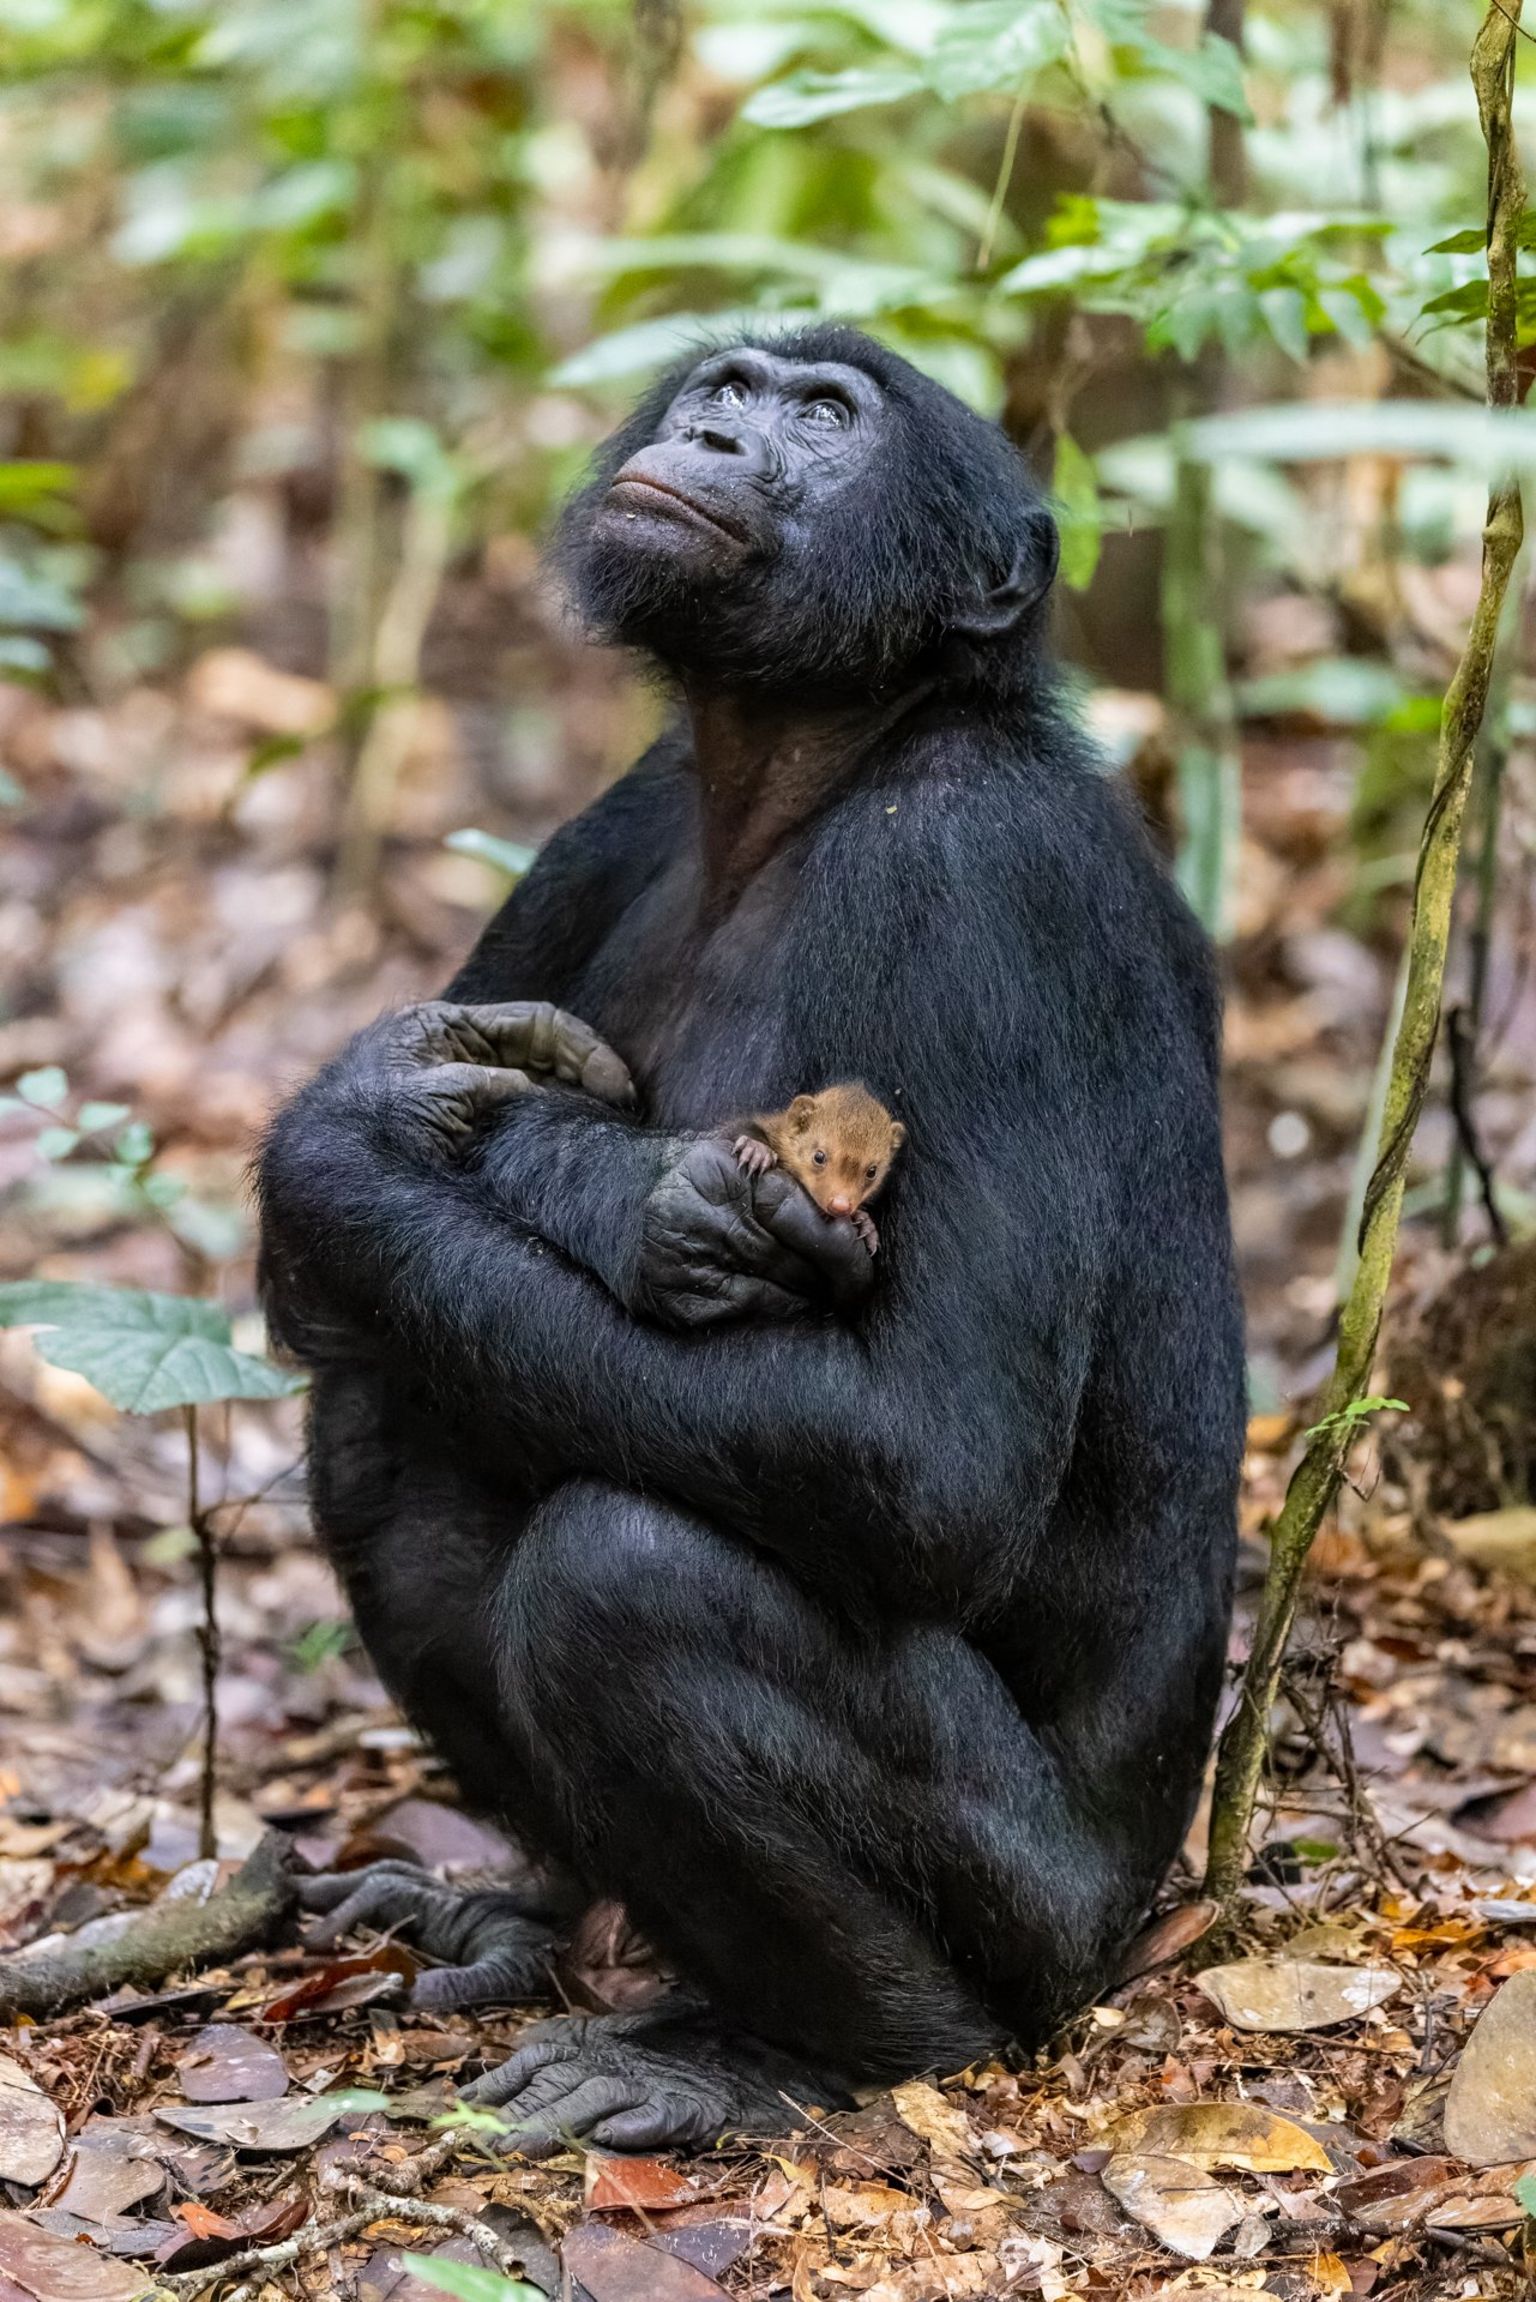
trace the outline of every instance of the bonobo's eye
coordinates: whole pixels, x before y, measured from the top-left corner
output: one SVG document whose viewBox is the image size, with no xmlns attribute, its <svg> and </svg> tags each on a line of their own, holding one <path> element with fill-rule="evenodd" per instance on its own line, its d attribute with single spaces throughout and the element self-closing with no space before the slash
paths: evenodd
<svg viewBox="0 0 1536 2302">
<path fill-rule="evenodd" d="M 842 400 L 829 396 L 823 396 L 807 401 L 804 410 L 804 416 L 807 423 L 838 429 L 846 428 L 851 420 L 849 409 Z"/>
<path fill-rule="evenodd" d="M 817 1149 L 813 1154 L 813 1164 L 818 1167 L 824 1167 L 827 1162 L 827 1152 L 823 1149 Z"/>
<path fill-rule="evenodd" d="M 747 403 L 747 393 L 745 387 L 736 379 L 726 378 L 715 386 L 708 396 L 709 405 L 734 409 L 744 408 Z"/>
<path fill-rule="evenodd" d="M 875 1179 L 878 1170 L 876 1163 L 870 1163 L 866 1169 L 866 1178 L 870 1180 Z"/>
</svg>

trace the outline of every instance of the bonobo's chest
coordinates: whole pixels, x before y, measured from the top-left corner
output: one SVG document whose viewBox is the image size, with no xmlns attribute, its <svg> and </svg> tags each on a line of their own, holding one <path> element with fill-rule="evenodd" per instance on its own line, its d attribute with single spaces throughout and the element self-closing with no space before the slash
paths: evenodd
<svg viewBox="0 0 1536 2302">
<path fill-rule="evenodd" d="M 768 860 L 734 901 L 724 908 L 708 903 L 695 856 L 680 854 L 629 905 L 576 976 L 566 1002 L 624 1055 L 642 1091 L 644 1116 L 653 1124 L 700 1130 L 787 1096 L 808 1082 L 785 1071 L 802 1044 L 807 989 L 806 946 L 813 939 L 804 856 L 788 851 Z"/>
</svg>

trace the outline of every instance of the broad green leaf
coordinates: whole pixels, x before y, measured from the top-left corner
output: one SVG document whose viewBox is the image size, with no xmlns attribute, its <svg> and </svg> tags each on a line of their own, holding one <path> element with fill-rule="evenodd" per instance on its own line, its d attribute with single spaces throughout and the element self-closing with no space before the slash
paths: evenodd
<svg viewBox="0 0 1536 2302">
<path fill-rule="evenodd" d="M 461 2302 L 545 2302 L 541 2290 L 529 2284 L 477 2266 L 407 2252 L 400 2258 L 407 2273 Z"/>
<path fill-rule="evenodd" d="M 198 1299 L 63 1282 L 23 1281 L 0 1286 L 0 1326 L 39 1327 L 35 1345 L 47 1363 L 81 1374 L 121 1410 L 142 1413 L 238 1398 L 276 1398 L 302 1388 L 301 1379 L 232 1346 L 228 1318 L 219 1306 Z"/>
<path fill-rule="evenodd" d="M 1057 440 L 1052 487 L 1061 539 L 1061 575 L 1071 590 L 1086 590 L 1098 565 L 1103 535 L 1103 515 L 1093 461 L 1068 433 L 1063 433 Z"/>
<path fill-rule="evenodd" d="M 51 1126 L 40 1130 L 35 1140 L 35 1149 L 44 1160 L 52 1162 L 65 1158 L 75 1149 L 80 1139 L 76 1130 L 67 1126 Z"/>
<path fill-rule="evenodd" d="M 855 68 L 836 73 L 803 70 L 756 92 L 743 108 L 742 117 L 757 126 L 784 129 L 801 127 L 848 112 L 893 103 L 919 92 L 925 83 L 916 70 L 896 64 Z"/>
<path fill-rule="evenodd" d="M 78 1115 L 78 1123 L 82 1131 L 89 1133 L 118 1126 L 132 1116 L 128 1106 L 109 1102 L 89 1101 L 81 1105 Z"/>
<path fill-rule="evenodd" d="M 1528 2218 L 1536 2218 L 1536 2175 L 1526 2174 L 1518 2179 L 1513 2186 L 1513 2195 L 1516 2202 Z"/>
<path fill-rule="evenodd" d="M 512 879 L 519 879 L 531 868 L 538 852 L 536 847 L 501 839 L 476 828 L 466 828 L 448 836 L 444 843 L 449 849 L 489 863 Z"/>
<path fill-rule="evenodd" d="M 1070 44 L 1070 20 L 1056 0 L 968 0 L 939 38 L 925 64 L 925 75 L 933 89 L 948 102 L 968 94 L 1000 89 L 1014 90 L 1025 77 L 1063 58 Z"/>
<path fill-rule="evenodd" d="M 83 611 L 61 584 L 8 556 L 0 556 L 0 624 L 29 629 L 64 632 L 77 629 L 83 619 Z"/>
<path fill-rule="evenodd" d="M 701 357 L 710 346 L 762 327 L 766 317 L 788 324 L 791 320 L 808 321 L 816 316 L 814 309 L 768 315 L 750 306 L 716 313 L 686 312 L 643 322 L 602 337 L 562 362 L 549 376 L 551 385 L 567 387 L 586 387 L 633 379 L 693 350 Z"/>
<path fill-rule="evenodd" d="M 62 1067 L 51 1065 L 37 1068 L 22 1074 L 16 1082 L 17 1092 L 25 1102 L 36 1108 L 52 1109 L 62 1102 L 68 1091 L 67 1077 Z"/>
<path fill-rule="evenodd" d="M 1282 403 L 1199 420 L 1187 428 L 1188 451 L 1202 460 L 1219 463 L 1233 455 L 1280 461 L 1325 460 L 1367 454 L 1433 458 L 1484 471 L 1536 470 L 1536 410 L 1506 411 L 1428 401 L 1386 400 Z"/>
<path fill-rule="evenodd" d="M 1142 33 L 1126 45 L 1151 69 L 1175 78 L 1203 103 L 1248 122 L 1252 117 L 1243 87 L 1241 60 L 1234 46 L 1219 34 L 1207 33 L 1195 49 L 1177 48 Z"/>
</svg>

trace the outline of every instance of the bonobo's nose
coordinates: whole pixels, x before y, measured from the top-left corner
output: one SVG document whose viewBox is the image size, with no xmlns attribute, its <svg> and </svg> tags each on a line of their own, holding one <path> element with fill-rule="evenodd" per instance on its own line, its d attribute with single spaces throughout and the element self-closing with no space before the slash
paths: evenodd
<svg viewBox="0 0 1536 2302">
<path fill-rule="evenodd" d="M 828 1212 L 835 1216 L 849 1216 L 853 1211 L 853 1200 L 845 1195 L 838 1195 L 830 1198 L 828 1202 Z"/>
<path fill-rule="evenodd" d="M 728 459 L 732 467 L 731 477 L 763 474 L 768 470 L 771 460 L 765 436 L 755 427 L 716 418 L 689 423 L 677 437 L 687 450 L 703 457 Z"/>
</svg>

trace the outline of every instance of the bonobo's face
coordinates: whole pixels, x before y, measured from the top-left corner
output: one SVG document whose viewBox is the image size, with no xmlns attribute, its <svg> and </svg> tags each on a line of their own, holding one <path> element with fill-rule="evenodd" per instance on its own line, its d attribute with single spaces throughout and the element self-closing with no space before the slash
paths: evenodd
<svg viewBox="0 0 1536 2302">
<path fill-rule="evenodd" d="M 1007 689 L 1030 683 L 1039 660 L 1040 611 L 1055 568 L 1055 531 L 1023 462 L 1002 434 L 890 351 L 843 327 L 826 324 L 775 340 L 719 349 L 660 380 L 599 454 L 594 478 L 566 507 L 558 555 L 574 601 L 594 634 L 645 649 L 692 688 L 844 700 L 898 696 L 922 681 Z"/>
<path fill-rule="evenodd" d="M 740 347 L 702 360 L 668 407 L 653 442 L 629 457 L 614 476 L 592 524 L 592 545 L 666 581 L 666 575 L 729 582 L 752 562 L 778 557 L 831 515 L 834 500 L 866 467 L 880 432 L 884 397 L 873 378 L 848 364 L 799 362 L 760 348 Z"/>
</svg>

